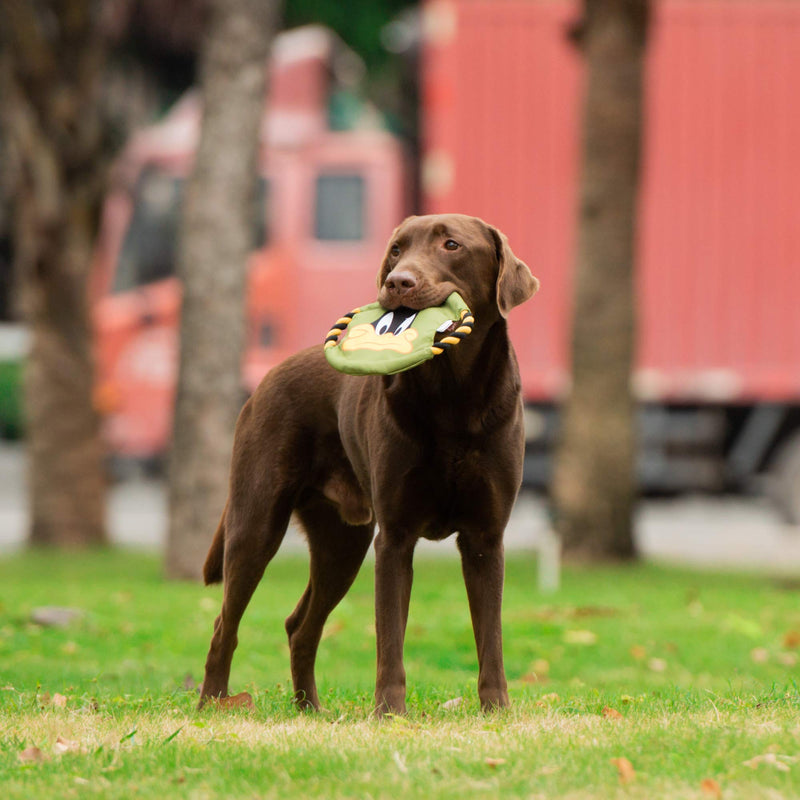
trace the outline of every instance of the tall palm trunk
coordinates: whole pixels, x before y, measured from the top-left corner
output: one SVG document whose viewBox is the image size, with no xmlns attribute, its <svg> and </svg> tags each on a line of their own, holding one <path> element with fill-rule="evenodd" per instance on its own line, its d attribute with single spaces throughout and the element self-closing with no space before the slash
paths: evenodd
<svg viewBox="0 0 800 800">
<path fill-rule="evenodd" d="M 566 551 L 594 558 L 630 558 L 635 554 L 632 521 L 635 495 L 635 408 L 630 386 L 635 342 L 634 249 L 641 138 L 643 62 L 649 13 L 649 0 L 584 0 L 584 17 L 578 33 L 586 61 L 588 80 L 584 110 L 583 160 L 580 199 L 579 234 L 572 331 L 572 387 L 562 415 L 562 428 L 552 488 L 556 526 Z"/>
<path fill-rule="evenodd" d="M 180 332 L 181 354 L 172 452 L 169 475 L 169 520 L 166 571 L 170 577 L 200 579 L 205 555 L 225 501 L 233 430 L 241 399 L 241 365 L 244 343 L 244 292 L 246 259 L 252 244 L 251 221 L 255 187 L 259 130 L 264 104 L 266 60 L 279 5 L 268 0 L 211 0 L 201 63 L 202 92 L 204 109 L 200 142 L 183 217 L 179 266 L 184 292 Z"/>
</svg>

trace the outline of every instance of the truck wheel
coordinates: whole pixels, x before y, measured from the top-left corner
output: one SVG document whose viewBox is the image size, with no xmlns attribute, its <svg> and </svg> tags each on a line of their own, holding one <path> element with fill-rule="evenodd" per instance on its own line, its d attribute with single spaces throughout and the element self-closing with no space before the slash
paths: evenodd
<svg viewBox="0 0 800 800">
<path fill-rule="evenodd" d="M 782 515 L 788 523 L 795 525 L 800 524 L 800 430 L 797 430 L 779 447 L 774 458 L 769 471 L 769 493 Z"/>
</svg>

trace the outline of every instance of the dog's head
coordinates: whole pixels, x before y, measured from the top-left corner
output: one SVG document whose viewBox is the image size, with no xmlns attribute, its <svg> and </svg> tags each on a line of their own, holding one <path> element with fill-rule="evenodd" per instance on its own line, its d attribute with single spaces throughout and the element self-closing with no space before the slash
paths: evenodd
<svg viewBox="0 0 800 800">
<path fill-rule="evenodd" d="M 504 234 L 478 218 L 456 214 L 409 217 L 393 232 L 378 277 L 378 302 L 390 311 L 402 306 L 418 310 L 442 304 L 452 292 L 457 291 L 480 320 L 490 312 L 506 317 L 513 307 L 527 300 L 537 291 L 539 283 L 527 266 L 514 255 Z"/>
</svg>

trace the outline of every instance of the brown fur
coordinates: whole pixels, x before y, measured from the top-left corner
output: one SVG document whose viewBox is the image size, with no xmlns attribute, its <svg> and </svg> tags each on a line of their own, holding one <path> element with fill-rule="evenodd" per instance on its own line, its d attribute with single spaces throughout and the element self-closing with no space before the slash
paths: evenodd
<svg viewBox="0 0 800 800">
<path fill-rule="evenodd" d="M 520 484 L 524 443 L 519 373 L 504 319 L 512 307 L 531 297 L 539 285 L 526 266 L 514 256 L 502 234 L 479 219 L 457 215 L 410 217 L 395 230 L 378 276 L 379 300 L 387 308 L 440 305 L 454 289 L 465 299 L 477 319 L 473 333 L 447 353 L 399 375 L 358 377 L 341 374 L 327 365 L 321 346 L 298 353 L 270 372 L 243 409 L 237 425 L 228 501 L 203 570 L 207 582 L 225 581 L 224 598 L 207 659 L 201 699 L 226 696 L 239 621 L 267 565 L 279 547 L 293 511 L 306 531 L 310 552 L 310 580 L 304 594 L 286 623 L 295 696 L 300 706 L 320 708 L 313 669 L 324 622 L 351 585 L 366 554 L 377 522 L 375 578 L 377 651 L 376 712 L 405 712 L 405 676 L 402 653 L 412 578 L 412 555 L 419 537 L 438 540 L 456 532 L 479 658 L 478 692 L 483 709 L 507 705 L 508 699 L 503 666 L 500 617 L 503 577 L 503 534 Z"/>
</svg>

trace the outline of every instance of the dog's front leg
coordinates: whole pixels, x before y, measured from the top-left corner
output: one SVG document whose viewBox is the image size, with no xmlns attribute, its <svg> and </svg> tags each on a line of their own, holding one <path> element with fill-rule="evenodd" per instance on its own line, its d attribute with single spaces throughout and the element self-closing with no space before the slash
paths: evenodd
<svg viewBox="0 0 800 800">
<path fill-rule="evenodd" d="M 478 655 L 479 669 L 478 692 L 483 711 L 507 706 L 509 702 L 503 662 L 501 617 L 504 574 L 504 555 L 501 535 L 493 538 L 475 537 L 477 541 L 462 533 L 457 539 L 462 561 L 462 570 L 466 586 Z"/>
<path fill-rule="evenodd" d="M 380 717 L 387 713 L 404 714 L 406 710 L 405 701 L 406 690 L 405 673 L 403 665 L 403 646 L 409 608 L 410 595 L 413 576 L 413 554 L 415 541 L 406 537 L 395 541 L 382 530 L 375 540 L 376 561 L 375 568 L 375 600 L 377 652 L 376 713 Z"/>
</svg>

